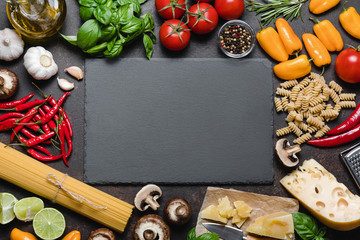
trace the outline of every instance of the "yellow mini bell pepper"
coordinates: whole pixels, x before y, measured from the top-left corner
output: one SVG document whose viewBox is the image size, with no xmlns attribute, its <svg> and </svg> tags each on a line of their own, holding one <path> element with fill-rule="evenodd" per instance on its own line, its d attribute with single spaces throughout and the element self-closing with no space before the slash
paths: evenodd
<svg viewBox="0 0 360 240">
<path fill-rule="evenodd" d="M 339 19 L 341 24 L 345 31 L 355 38 L 360 39 L 360 16 L 354 7 L 350 7 L 347 9 L 346 10 L 344 6 L 344 11 L 339 15 Z"/>
<path fill-rule="evenodd" d="M 340 1 L 341 0 L 311 0 L 309 6 L 309 10 L 314 14 L 319 14 L 323 13 L 336 6 Z"/>
<path fill-rule="evenodd" d="M 282 41 L 281 41 L 280 37 L 278 33 L 274 28 L 270 27 L 264 29 L 260 21 L 261 31 L 258 32 L 256 36 L 259 43 L 262 48 L 269 56 L 275 60 L 280 62 L 287 61 L 289 57 L 289 56 Z"/>
<path fill-rule="evenodd" d="M 10 240 L 37 240 L 37 239 L 33 234 L 19 230 L 18 228 L 15 228 L 11 231 L 10 236 Z"/>
<path fill-rule="evenodd" d="M 313 27 L 314 32 L 316 36 L 317 36 L 327 49 L 327 50 L 332 52 L 335 51 L 340 51 L 343 49 L 344 43 L 340 33 L 339 32 L 332 23 L 328 20 L 324 20 L 320 22 L 319 20 L 314 18 L 309 18 L 312 20 L 317 22 Z"/>
<path fill-rule="evenodd" d="M 274 72 L 277 77 L 283 80 L 290 80 L 299 78 L 303 77 L 311 72 L 311 65 L 309 60 L 307 56 L 305 55 L 301 55 L 293 59 L 283 62 L 280 63 L 274 66 Z"/>
<path fill-rule="evenodd" d="M 79 231 L 75 230 L 71 232 L 66 235 L 62 240 L 81 240 L 81 235 Z"/>
<path fill-rule="evenodd" d="M 314 35 L 309 33 L 306 33 L 302 35 L 303 42 L 308 53 L 313 60 L 314 64 L 319 67 L 322 67 L 331 63 L 331 57 L 328 51 L 322 42 Z"/>
<path fill-rule="evenodd" d="M 295 55 L 302 50 L 302 43 L 298 36 L 295 34 L 293 30 L 289 24 L 286 20 L 282 18 L 278 18 L 275 23 L 277 30 L 282 41 L 288 54 L 291 55 Z"/>
</svg>

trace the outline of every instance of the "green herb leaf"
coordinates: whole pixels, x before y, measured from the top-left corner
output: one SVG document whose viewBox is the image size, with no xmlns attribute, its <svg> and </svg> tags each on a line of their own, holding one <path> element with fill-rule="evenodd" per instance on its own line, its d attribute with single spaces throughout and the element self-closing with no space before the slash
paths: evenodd
<svg viewBox="0 0 360 240">
<path fill-rule="evenodd" d="M 103 51 L 107 48 L 108 43 L 106 42 L 104 42 L 91 48 L 85 51 L 86 53 L 93 54 L 99 53 Z"/>
<path fill-rule="evenodd" d="M 324 239 L 323 236 L 324 236 L 326 232 L 325 228 L 321 228 L 319 231 L 316 221 L 311 217 L 303 213 L 298 212 L 296 213 L 292 213 L 294 223 L 294 227 L 298 235 L 304 240 L 311 240 L 315 239 L 320 240 Z"/>
<path fill-rule="evenodd" d="M 97 6 L 97 2 L 96 4 L 95 0 L 80 0 L 78 1 L 81 6 L 91 7 L 95 7 Z"/>
<path fill-rule="evenodd" d="M 201 235 L 196 238 L 196 240 L 217 240 L 219 239 L 219 235 L 218 235 L 214 233 L 205 233 Z"/>
<path fill-rule="evenodd" d="M 112 12 L 110 8 L 105 6 L 106 5 L 99 5 L 94 11 L 94 17 L 101 23 L 105 25 L 108 25 L 110 22 L 112 14 Z"/>
<path fill-rule="evenodd" d="M 133 11 L 137 14 L 139 15 L 141 11 L 141 7 L 139 2 L 137 1 L 139 0 L 117 0 L 120 5 L 121 6 L 127 4 L 131 4 L 133 7 Z"/>
<path fill-rule="evenodd" d="M 80 28 L 77 34 L 77 44 L 81 49 L 86 50 L 96 45 L 96 44 L 101 33 L 101 29 L 100 24 L 97 20 L 93 19 L 90 19 L 85 22 Z"/>
<path fill-rule="evenodd" d="M 63 38 L 71 44 L 75 46 L 77 46 L 77 36 L 67 36 L 60 33 L 59 33 Z"/>
<path fill-rule="evenodd" d="M 140 19 L 141 17 L 144 21 L 145 25 L 145 32 L 150 32 L 154 29 L 155 25 L 154 26 L 154 21 L 151 14 L 150 13 L 146 13 L 146 14 L 141 16 Z"/>
<path fill-rule="evenodd" d="M 134 16 L 133 5 L 131 4 L 126 4 L 121 6 L 120 6 L 118 10 L 118 14 L 119 18 L 118 23 L 123 25 L 129 22 Z"/>
<path fill-rule="evenodd" d="M 138 0 L 139 4 L 143 4 L 144 3 L 148 1 L 146 0 Z"/>
<path fill-rule="evenodd" d="M 99 41 L 105 41 L 105 42 L 110 40 L 111 39 L 112 39 L 116 32 L 116 27 L 113 25 L 106 25 L 108 26 L 104 26 L 101 30 L 101 38 L 100 36 Z"/>
<path fill-rule="evenodd" d="M 108 42 L 107 46 L 107 50 L 110 51 L 112 50 L 114 46 L 117 39 L 117 37 L 115 37 L 109 42 Z"/>
<path fill-rule="evenodd" d="M 123 42 L 120 38 L 120 40 L 117 40 L 114 45 L 111 51 L 106 50 L 104 53 L 105 56 L 108 57 L 114 57 L 118 56 L 121 52 L 123 48 Z"/>
<path fill-rule="evenodd" d="M 95 0 L 95 2 L 99 5 L 104 5 L 105 4 L 107 0 Z"/>
<path fill-rule="evenodd" d="M 144 34 L 143 38 L 143 42 L 145 49 L 147 58 L 150 60 L 153 52 L 153 43 L 151 38 L 146 34 Z"/>
<path fill-rule="evenodd" d="M 188 232 L 187 239 L 188 240 L 195 240 L 196 239 L 196 235 L 195 228 L 193 228 Z"/>
<path fill-rule="evenodd" d="M 134 17 L 130 19 L 128 23 L 121 28 L 121 32 L 128 34 L 137 33 L 139 33 L 136 35 L 140 35 L 144 30 L 145 25 L 143 21 L 141 19 Z"/>
<path fill-rule="evenodd" d="M 80 18 L 84 21 L 86 21 L 92 18 L 93 17 L 93 13 L 95 8 L 94 7 L 90 7 L 80 6 L 79 11 Z"/>
</svg>

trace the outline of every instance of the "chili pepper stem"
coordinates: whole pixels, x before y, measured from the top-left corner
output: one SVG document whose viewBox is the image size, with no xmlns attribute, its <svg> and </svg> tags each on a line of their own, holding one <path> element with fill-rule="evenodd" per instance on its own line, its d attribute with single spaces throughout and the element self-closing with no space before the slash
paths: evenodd
<svg viewBox="0 0 360 240">
<path fill-rule="evenodd" d="M 309 17 L 309 19 L 315 22 L 316 23 L 320 23 L 320 20 L 316 18 Z"/>
<path fill-rule="evenodd" d="M 41 87 L 38 87 L 33 81 L 32 83 L 40 92 L 43 96 L 45 98 L 49 97 L 48 96 L 48 95 L 45 94 L 40 88 Z"/>
<path fill-rule="evenodd" d="M 325 66 L 322 66 L 322 71 L 320 75 L 320 76 L 324 76 L 323 75 L 325 71 Z"/>
<path fill-rule="evenodd" d="M 260 19 L 258 19 L 259 24 L 261 28 L 261 30 L 264 30 L 263 24 L 262 24 Z"/>
<path fill-rule="evenodd" d="M 342 7 L 343 7 L 343 12 L 347 10 L 345 7 L 345 5 L 346 5 L 348 1 L 345 1 Z"/>
</svg>

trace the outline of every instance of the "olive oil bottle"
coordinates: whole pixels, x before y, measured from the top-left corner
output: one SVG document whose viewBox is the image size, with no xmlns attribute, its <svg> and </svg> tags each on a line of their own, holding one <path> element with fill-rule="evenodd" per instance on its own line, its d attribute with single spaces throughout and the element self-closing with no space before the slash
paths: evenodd
<svg viewBox="0 0 360 240">
<path fill-rule="evenodd" d="M 22 35 L 30 40 L 42 40 L 50 37 L 59 31 L 64 21 L 66 14 L 66 5 L 65 0 L 8 0 L 7 5 L 7 15 L 10 22 L 15 29 Z"/>
</svg>

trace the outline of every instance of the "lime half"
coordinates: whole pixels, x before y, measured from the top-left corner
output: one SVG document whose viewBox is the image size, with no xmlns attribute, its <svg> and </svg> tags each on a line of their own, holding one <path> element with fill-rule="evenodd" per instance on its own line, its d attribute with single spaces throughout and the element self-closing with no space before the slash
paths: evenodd
<svg viewBox="0 0 360 240">
<path fill-rule="evenodd" d="M 46 240 L 51 240 L 59 238 L 64 232 L 66 226 L 65 219 L 61 212 L 53 208 L 44 208 L 38 212 L 35 216 L 33 220 L 33 228 L 36 235 L 40 238 Z"/>
<path fill-rule="evenodd" d="M 44 204 L 42 200 L 40 198 L 36 197 L 27 197 L 29 198 L 24 198 L 18 201 L 14 206 L 14 211 L 16 218 L 20 220 L 25 222 L 33 220 L 35 214 L 39 212 L 40 210 L 44 208 Z"/>
<path fill-rule="evenodd" d="M 13 207 L 17 200 L 15 196 L 9 193 L 0 193 L 0 223 L 2 224 L 6 224 L 12 221 L 15 217 L 15 215 L 13 211 Z"/>
</svg>

